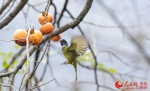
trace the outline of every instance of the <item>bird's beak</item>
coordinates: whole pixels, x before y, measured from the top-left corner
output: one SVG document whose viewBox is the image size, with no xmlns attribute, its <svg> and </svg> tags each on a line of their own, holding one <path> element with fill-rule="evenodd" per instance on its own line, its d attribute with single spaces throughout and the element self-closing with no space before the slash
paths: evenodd
<svg viewBox="0 0 150 91">
<path fill-rule="evenodd" d="M 62 40 L 63 39 L 58 40 L 61 42 Z"/>
</svg>

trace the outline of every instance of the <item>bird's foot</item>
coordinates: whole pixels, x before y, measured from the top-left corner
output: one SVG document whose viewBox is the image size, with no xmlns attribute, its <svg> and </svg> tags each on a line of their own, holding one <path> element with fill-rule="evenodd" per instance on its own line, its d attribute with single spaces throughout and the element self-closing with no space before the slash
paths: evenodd
<svg viewBox="0 0 150 91">
<path fill-rule="evenodd" d="M 67 67 L 68 62 L 67 64 L 67 61 L 66 61 L 61 64 L 61 65 L 65 64 Z"/>
</svg>

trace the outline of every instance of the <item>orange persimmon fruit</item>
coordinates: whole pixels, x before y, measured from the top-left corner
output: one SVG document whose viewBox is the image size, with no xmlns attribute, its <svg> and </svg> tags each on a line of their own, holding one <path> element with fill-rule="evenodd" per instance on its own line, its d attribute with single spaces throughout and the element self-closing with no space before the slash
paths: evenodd
<svg viewBox="0 0 150 91">
<path fill-rule="evenodd" d="M 30 35 L 30 39 L 32 39 L 32 41 L 30 42 L 32 45 L 36 45 L 40 43 L 42 40 L 42 33 L 40 31 L 36 30 L 34 30 L 34 33 Z"/>
<path fill-rule="evenodd" d="M 51 14 L 47 12 L 43 12 L 38 16 L 38 20 L 40 24 L 43 24 L 48 22 L 52 22 L 53 18 L 52 14 Z"/>
<path fill-rule="evenodd" d="M 45 24 L 40 26 L 40 30 L 43 35 L 50 34 L 53 30 L 54 28 L 52 24 L 51 23 L 47 23 Z"/>
<path fill-rule="evenodd" d="M 25 46 L 26 44 L 26 38 L 28 34 L 27 31 L 26 31 L 22 29 L 19 29 L 15 31 L 13 35 L 13 40 L 14 38 L 15 43 L 21 46 Z M 29 36 L 29 42 L 33 41 L 32 40 Z"/>
<path fill-rule="evenodd" d="M 59 41 L 61 37 L 60 33 L 59 35 L 56 35 L 51 38 L 52 41 Z"/>
</svg>

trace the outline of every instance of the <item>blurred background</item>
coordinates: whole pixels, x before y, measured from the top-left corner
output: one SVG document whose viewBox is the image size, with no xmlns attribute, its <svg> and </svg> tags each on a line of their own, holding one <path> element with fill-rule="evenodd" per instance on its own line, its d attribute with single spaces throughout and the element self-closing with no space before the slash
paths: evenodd
<svg viewBox="0 0 150 91">
<path fill-rule="evenodd" d="M 150 10 L 150 0 L 94 0 L 91 8 L 88 13 L 79 25 L 73 29 L 69 29 L 61 34 L 61 38 L 65 39 L 70 44 L 71 39 L 75 35 L 81 35 L 81 31 L 88 37 L 90 44 L 91 48 L 88 49 L 84 56 L 77 58 L 81 64 L 78 64 L 78 79 L 77 84 L 74 83 L 75 73 L 72 65 L 60 65 L 66 60 L 63 55 L 61 50 L 61 46 L 59 42 L 51 41 L 51 45 L 49 48 L 32 79 L 34 85 L 39 85 L 47 82 L 55 78 L 55 80 L 35 90 L 40 91 L 96 91 L 95 78 L 97 78 L 99 86 L 99 91 L 149 91 L 150 83 L 150 78 L 149 80 L 150 73 L 149 69 L 150 61 L 150 33 L 149 28 L 150 22 L 150 18 L 149 14 Z M 38 21 L 38 17 L 41 12 L 45 10 L 48 2 L 47 0 L 29 0 L 25 6 L 16 16 L 11 22 L 0 30 L 0 65 L 0 69 L 1 73 L 10 71 L 18 64 L 22 57 L 26 54 L 25 47 L 21 47 L 16 45 L 14 41 L 8 42 L 3 41 L 5 40 L 12 40 L 14 31 L 18 29 L 26 29 L 33 23 L 34 29 L 39 30 L 40 25 Z M 76 18 L 82 10 L 87 0 L 52 0 L 52 4 L 51 4 L 48 12 L 54 16 L 53 24 L 55 29 L 60 27 L 74 20 L 71 16 Z M 119 81 L 125 84 L 127 80 L 129 82 L 138 82 L 138 89 L 118 89 L 115 85 L 116 81 Z M 1 23 L 17 5 L 20 0 L 12 0 L 8 7 L 0 14 L 0 21 Z M 16 75 L 15 77 L 13 86 L 18 89 L 20 85 L 22 78 L 26 71 L 26 66 L 25 64 Z M 34 60 L 40 60 L 41 56 L 42 58 L 43 51 L 38 52 L 38 49 L 31 55 L 30 60 L 31 70 L 33 70 L 35 64 Z M 8 84 L 8 77 L 0 78 L 2 84 Z M 141 82 L 147 82 L 147 89 L 140 89 Z M 97 77 L 96 77 L 94 71 L 95 59 L 97 62 Z M 26 87 L 26 83 L 27 77 L 25 77 L 23 82 L 22 89 L 23 91 Z M 0 8 L 4 3 L 8 0 L 0 0 Z M 67 1 L 67 6 L 66 11 L 62 11 L 64 6 Z M 38 47 L 44 50 L 46 43 Z M 1 91 L 5 91 L 6 87 L 0 86 Z M 18 54 L 17 58 L 14 59 L 12 58 Z M 96 58 L 93 58 L 93 53 L 93 51 Z M 62 16 L 60 15 L 64 12 Z"/>
</svg>

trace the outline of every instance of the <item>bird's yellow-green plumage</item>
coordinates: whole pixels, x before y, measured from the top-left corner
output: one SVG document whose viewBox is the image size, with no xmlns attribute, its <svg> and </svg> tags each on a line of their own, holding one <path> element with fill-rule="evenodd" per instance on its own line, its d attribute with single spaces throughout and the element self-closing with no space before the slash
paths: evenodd
<svg viewBox="0 0 150 91">
<path fill-rule="evenodd" d="M 77 79 L 77 65 L 76 58 L 83 55 L 86 51 L 88 46 L 88 39 L 83 35 L 78 35 L 80 36 L 76 36 L 72 38 L 70 46 L 64 46 L 62 47 L 62 51 L 64 55 L 67 60 L 67 64 L 72 64 L 75 70 L 76 76 L 76 81 Z"/>
</svg>

